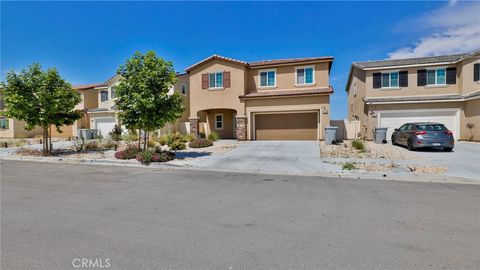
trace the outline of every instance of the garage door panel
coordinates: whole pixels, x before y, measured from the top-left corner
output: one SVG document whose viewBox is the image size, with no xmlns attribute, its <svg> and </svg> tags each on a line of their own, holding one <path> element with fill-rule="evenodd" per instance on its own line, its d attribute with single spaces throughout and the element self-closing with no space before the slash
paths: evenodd
<svg viewBox="0 0 480 270">
<path fill-rule="evenodd" d="M 116 123 L 116 122 L 115 118 L 98 118 L 94 121 L 96 121 L 96 130 L 97 128 L 100 136 L 101 134 L 104 138 L 105 137 L 109 136 L 109 134 L 113 129 Z"/>
<path fill-rule="evenodd" d="M 433 111 L 417 112 L 407 111 L 403 112 L 400 111 L 396 112 L 380 112 L 379 127 L 388 127 L 387 134 L 387 139 L 389 140 L 395 128 L 399 128 L 403 124 L 411 122 L 436 122 L 444 124 L 447 128 L 453 132 L 455 138 L 457 139 L 459 135 L 457 130 L 457 126 L 456 111 Z"/>
<path fill-rule="evenodd" d="M 317 113 L 279 113 L 277 114 L 259 114 L 255 116 L 255 139 L 260 140 L 317 140 Z"/>
</svg>

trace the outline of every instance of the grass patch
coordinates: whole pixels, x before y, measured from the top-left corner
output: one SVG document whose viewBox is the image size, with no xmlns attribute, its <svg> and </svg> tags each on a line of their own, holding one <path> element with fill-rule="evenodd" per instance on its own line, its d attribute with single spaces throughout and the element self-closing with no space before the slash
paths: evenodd
<svg viewBox="0 0 480 270">
<path fill-rule="evenodd" d="M 363 142 L 364 141 L 359 140 L 356 140 L 352 141 L 352 147 L 360 151 L 364 151 L 365 150 L 365 146 Z"/>
</svg>

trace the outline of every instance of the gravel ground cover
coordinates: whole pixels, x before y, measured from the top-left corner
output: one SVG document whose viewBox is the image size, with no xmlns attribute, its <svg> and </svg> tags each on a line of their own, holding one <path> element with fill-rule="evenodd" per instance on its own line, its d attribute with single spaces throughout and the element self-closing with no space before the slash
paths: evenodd
<svg viewBox="0 0 480 270">
<path fill-rule="evenodd" d="M 349 158 L 381 159 L 403 160 L 422 159 L 414 153 L 402 147 L 396 146 L 389 144 L 377 144 L 373 142 L 369 141 L 364 141 L 365 149 L 366 150 L 360 151 L 352 147 L 352 141 L 344 141 L 343 143 L 335 145 L 327 145 L 322 141 L 320 144 L 321 157 Z"/>
</svg>

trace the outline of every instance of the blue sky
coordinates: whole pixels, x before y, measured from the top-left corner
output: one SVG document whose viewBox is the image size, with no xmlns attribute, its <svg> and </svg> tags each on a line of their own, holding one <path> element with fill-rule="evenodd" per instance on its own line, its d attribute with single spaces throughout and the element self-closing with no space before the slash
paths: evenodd
<svg viewBox="0 0 480 270">
<path fill-rule="evenodd" d="M 331 75 L 331 84 L 336 89 L 332 101 L 332 119 L 341 119 L 346 116 L 347 104 L 344 88 L 351 62 L 399 57 L 430 55 L 467 50 L 471 47 L 456 43 L 454 49 L 444 50 L 428 44 L 438 44 L 438 29 L 455 30 L 457 25 L 437 23 L 433 19 L 443 13 L 460 12 L 471 13 L 473 3 L 421 2 L 248 2 L 175 2 L 5 2 L 1 1 L 1 79 L 5 78 L 6 72 L 13 70 L 18 71 L 32 62 L 40 62 L 44 68 L 57 67 L 64 78 L 75 84 L 101 82 L 113 75 L 118 67 L 136 51 L 154 50 L 162 57 L 173 62 L 177 71 L 181 71 L 188 66 L 213 54 L 218 54 L 246 61 L 281 58 L 331 55 L 335 57 Z M 474 12 L 470 17 L 475 24 L 478 13 Z M 452 40 L 454 33 L 446 38 L 448 43 Z M 471 43 L 472 37 L 462 37 Z M 460 26 L 471 22 L 460 21 Z M 475 28 L 473 34 L 477 37 Z"/>
</svg>

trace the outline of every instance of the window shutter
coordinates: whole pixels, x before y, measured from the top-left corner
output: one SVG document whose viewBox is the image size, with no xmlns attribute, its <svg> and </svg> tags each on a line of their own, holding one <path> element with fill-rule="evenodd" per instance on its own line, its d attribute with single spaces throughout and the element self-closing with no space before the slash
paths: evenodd
<svg viewBox="0 0 480 270">
<path fill-rule="evenodd" d="M 446 71 L 446 84 L 456 84 L 456 67 L 452 67 L 454 68 L 447 68 Z"/>
<path fill-rule="evenodd" d="M 417 86 L 425 86 L 426 84 L 426 70 L 424 69 L 420 70 L 417 70 Z"/>
<path fill-rule="evenodd" d="M 228 71 L 227 71 L 223 73 L 223 84 L 224 88 L 229 88 L 231 84 L 230 76 L 230 72 Z"/>
<path fill-rule="evenodd" d="M 399 87 L 408 87 L 408 71 L 400 71 L 399 74 Z"/>
<path fill-rule="evenodd" d="M 207 74 L 202 74 L 202 89 L 208 89 L 209 85 L 209 75 Z"/>
<path fill-rule="evenodd" d="M 373 87 L 374 89 L 381 88 L 381 73 L 373 73 Z"/>
<path fill-rule="evenodd" d="M 474 81 L 480 81 L 480 64 L 474 64 Z"/>
</svg>

